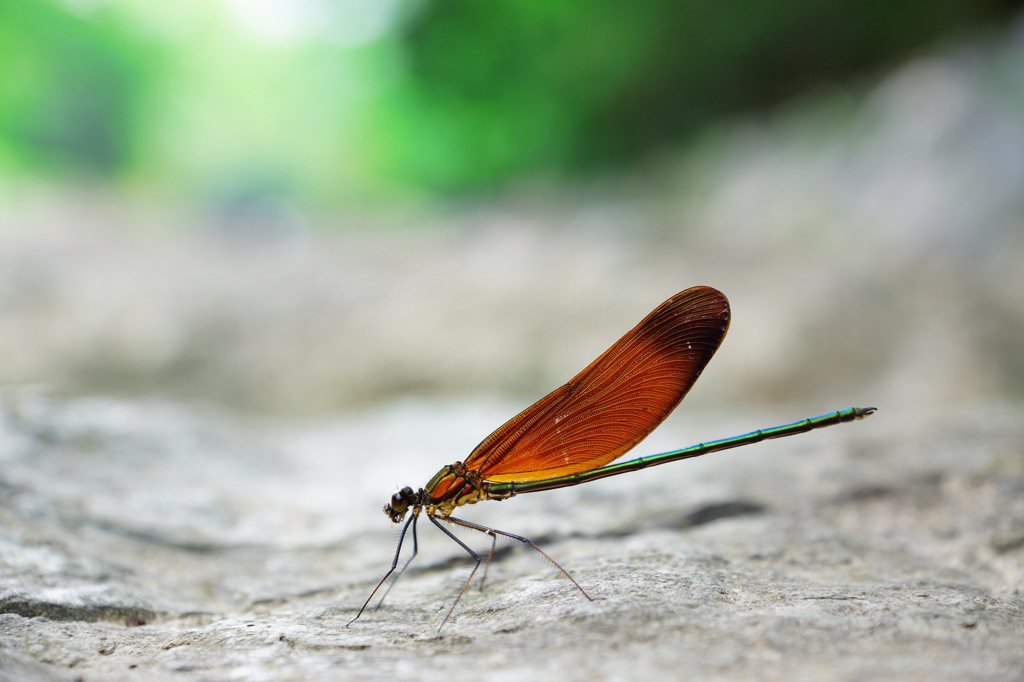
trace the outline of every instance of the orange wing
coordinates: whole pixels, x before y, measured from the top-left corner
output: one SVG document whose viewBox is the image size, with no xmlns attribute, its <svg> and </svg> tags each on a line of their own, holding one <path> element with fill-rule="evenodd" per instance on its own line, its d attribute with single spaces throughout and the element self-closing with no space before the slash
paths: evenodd
<svg viewBox="0 0 1024 682">
<path fill-rule="evenodd" d="M 691 388 L 723 340 L 729 325 L 729 305 L 725 295 L 710 287 L 693 287 L 667 300 L 574 378 L 506 423 L 478 445 L 465 462 L 468 469 L 478 471 L 485 480 L 500 482 L 523 482 L 541 480 L 590 470 L 608 464 L 638 444 L 666 418 Z"/>
</svg>

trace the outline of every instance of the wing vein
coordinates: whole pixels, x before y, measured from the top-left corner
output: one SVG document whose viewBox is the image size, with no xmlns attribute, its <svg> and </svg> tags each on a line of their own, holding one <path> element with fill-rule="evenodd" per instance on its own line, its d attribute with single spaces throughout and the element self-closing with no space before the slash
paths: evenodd
<svg viewBox="0 0 1024 682">
<path fill-rule="evenodd" d="M 694 287 L 674 296 L 661 305 L 574 378 L 509 421 L 481 443 L 466 460 L 466 465 L 488 480 L 525 482 L 586 471 L 610 463 L 637 444 L 665 419 L 688 392 L 721 343 L 729 325 L 729 304 L 723 294 L 709 287 Z"/>
</svg>

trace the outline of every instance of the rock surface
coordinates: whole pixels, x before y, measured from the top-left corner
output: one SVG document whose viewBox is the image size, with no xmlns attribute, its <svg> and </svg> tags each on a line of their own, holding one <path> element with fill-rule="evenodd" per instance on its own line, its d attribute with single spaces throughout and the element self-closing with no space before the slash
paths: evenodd
<svg viewBox="0 0 1024 682">
<path fill-rule="evenodd" d="M 883 408 L 871 419 L 571 488 L 466 508 L 462 517 L 534 538 L 596 599 L 588 601 L 547 562 L 522 548 L 500 543 L 483 592 L 473 583 L 440 633 L 437 628 L 470 571 L 464 553 L 427 523 L 421 524 L 419 556 L 382 606 L 345 627 L 390 563 L 396 538 L 380 509 L 395 482 L 417 486 L 515 411 L 517 406 L 486 400 L 470 403 L 401 403 L 332 422 L 267 426 L 227 414 L 172 404 L 60 398 L 33 389 L 4 392 L 0 426 L 0 680 L 618 679 L 881 679 L 992 680 L 1024 676 L 1024 425 L 1022 410 L 1005 406 L 903 414 Z M 635 451 L 644 454 L 810 416 L 794 410 L 782 414 L 677 414 Z M 465 537 L 480 551 L 489 543 L 482 537 Z"/>
<path fill-rule="evenodd" d="M 632 188 L 419 215 L 313 218 L 278 231 L 121 207 L 108 200 L 32 201 L 27 192 L 0 187 L 0 382 L 16 387 L 44 382 L 60 392 L 11 387 L 0 392 L 0 680 L 360 680 L 536 679 L 995 680 L 1024 678 L 1024 108 L 1024 23 L 991 43 L 918 58 L 861 92 L 802 102 L 765 120 L 725 124 Z M 463 518 L 533 538 L 596 599 L 590 601 L 540 555 L 501 543 L 481 592 L 478 577 L 438 632 L 471 568 L 466 554 L 427 522 L 420 525 L 419 556 L 380 607 L 346 627 L 391 562 L 398 533 L 380 511 L 397 484 L 418 487 L 531 401 L 569 378 L 666 297 L 695 284 L 715 285 L 729 295 L 734 315 L 729 337 L 683 408 L 634 451 L 641 456 L 857 405 L 880 408 L 869 420 L 570 488 L 466 508 Z M 488 550 L 487 538 L 462 535 L 477 550 Z M 227 404 L 247 417 L 188 401 Z"/>
</svg>

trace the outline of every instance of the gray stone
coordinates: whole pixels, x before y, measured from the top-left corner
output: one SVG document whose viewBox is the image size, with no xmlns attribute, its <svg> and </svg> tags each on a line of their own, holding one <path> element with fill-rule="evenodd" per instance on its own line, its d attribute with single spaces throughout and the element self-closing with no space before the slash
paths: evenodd
<svg viewBox="0 0 1024 682">
<path fill-rule="evenodd" d="M 901 414 L 884 408 L 870 419 L 567 489 L 466 507 L 460 516 L 534 538 L 595 600 L 589 601 L 544 559 L 511 543 L 500 543 L 482 592 L 476 577 L 440 633 L 437 629 L 470 571 L 466 554 L 427 523 L 420 524 L 420 554 L 382 604 L 346 626 L 390 563 L 396 537 L 381 510 L 394 482 L 419 486 L 517 409 L 504 403 L 399 403 L 344 420 L 273 428 L 240 417 L 169 404 L 59 398 L 29 388 L 3 393 L 0 457 L 0 679 L 273 679 L 680 679 L 1013 679 L 1024 675 L 1024 414 L 1009 407 Z M 811 414 L 687 414 L 684 409 L 637 449 L 639 455 L 789 421 Z M 467 538 L 480 552 L 489 548 L 486 536 Z"/>
</svg>

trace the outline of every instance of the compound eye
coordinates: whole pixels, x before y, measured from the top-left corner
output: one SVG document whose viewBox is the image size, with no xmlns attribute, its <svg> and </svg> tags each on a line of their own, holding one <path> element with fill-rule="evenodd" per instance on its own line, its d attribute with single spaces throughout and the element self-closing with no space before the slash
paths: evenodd
<svg viewBox="0 0 1024 682">
<path fill-rule="evenodd" d="M 394 493 L 391 500 L 391 507 L 397 511 L 404 511 L 412 500 L 414 496 L 413 490 L 407 486 Z"/>
</svg>

